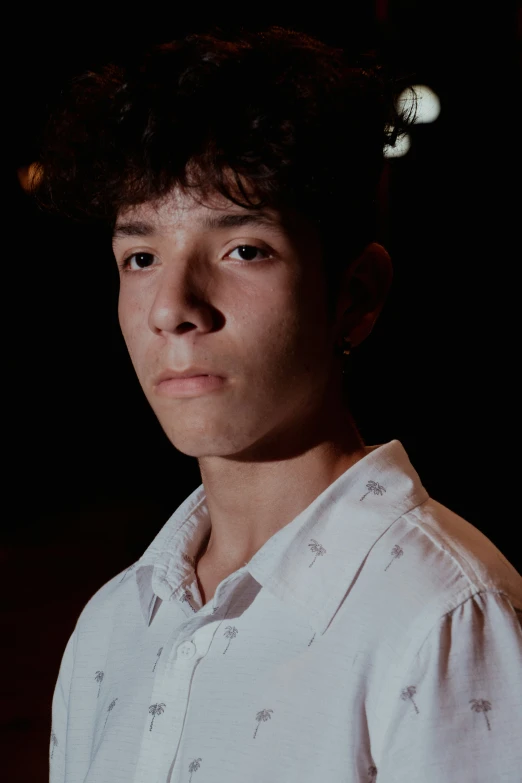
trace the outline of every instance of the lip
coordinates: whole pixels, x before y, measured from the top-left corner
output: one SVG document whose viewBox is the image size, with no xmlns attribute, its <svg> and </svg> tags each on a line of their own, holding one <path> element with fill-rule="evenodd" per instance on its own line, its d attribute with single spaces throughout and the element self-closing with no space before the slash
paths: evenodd
<svg viewBox="0 0 522 783">
<path fill-rule="evenodd" d="M 156 385 L 166 380 L 175 379 L 182 379 L 199 376 L 207 375 L 214 376 L 218 376 L 218 374 L 213 372 L 208 368 L 196 366 L 194 366 L 182 371 L 178 371 L 168 368 L 166 369 L 155 378 L 153 382 Z"/>
<path fill-rule="evenodd" d="M 184 377 L 174 377 L 165 373 L 164 380 L 158 380 L 153 387 L 157 395 L 169 397 L 189 397 L 198 396 L 212 392 L 222 387 L 226 379 L 220 376 L 203 374 Z"/>
</svg>

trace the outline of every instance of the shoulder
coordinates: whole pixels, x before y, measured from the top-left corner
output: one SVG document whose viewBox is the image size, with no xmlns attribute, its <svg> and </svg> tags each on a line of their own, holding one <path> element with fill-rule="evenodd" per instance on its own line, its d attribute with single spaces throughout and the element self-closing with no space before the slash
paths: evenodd
<svg viewBox="0 0 522 783">
<path fill-rule="evenodd" d="M 77 625 L 77 630 L 80 634 L 94 624 L 98 631 L 104 623 L 110 624 L 119 608 L 124 604 L 128 604 L 132 595 L 136 590 L 135 572 L 136 566 L 135 562 L 117 574 L 105 583 L 92 595 L 83 608 L 78 618 Z"/>
<path fill-rule="evenodd" d="M 396 710 L 406 705 L 401 701 L 404 688 L 411 686 L 425 698 L 424 713 L 431 714 L 438 699 L 454 703 L 469 681 L 469 695 L 463 709 L 469 710 L 468 701 L 477 695 L 472 685 L 488 683 L 500 675 L 510 682 L 522 662 L 522 578 L 510 562 L 480 530 L 432 498 L 396 519 L 376 543 L 365 566 L 375 577 L 365 585 L 373 590 L 367 610 L 371 617 L 378 617 L 371 650 L 373 673 L 371 693 L 376 736 L 380 736 L 378 725 L 393 733 L 390 727 L 397 723 Z"/>
<path fill-rule="evenodd" d="M 381 647 L 373 659 L 380 664 L 373 669 L 369 707 L 372 752 L 380 773 L 387 779 L 408 779 L 415 768 L 415 779 L 427 781 L 453 780 L 454 769 L 464 769 L 464 780 L 480 781 L 506 779 L 520 766 L 520 753 L 516 739 L 522 693 L 519 674 L 522 664 L 522 577 L 493 543 L 473 525 L 430 498 L 395 521 L 377 544 L 384 549 L 376 559 L 379 569 L 385 553 L 393 564 L 383 573 L 385 590 L 380 589 L 380 602 L 387 603 L 380 630 Z M 404 554 L 395 560 L 389 556 L 394 546 Z"/>
<path fill-rule="evenodd" d="M 360 573 L 355 593 L 365 615 L 379 620 L 371 625 L 373 655 L 381 658 L 384 667 L 415 654 L 420 649 L 428 635 L 449 617 L 464 620 L 468 615 L 461 607 L 467 606 L 467 611 L 479 618 L 481 614 L 503 612 L 511 625 L 522 610 L 522 577 L 492 542 L 473 525 L 433 499 L 428 499 L 393 522 L 375 543 Z"/>
<path fill-rule="evenodd" d="M 459 593 L 468 591 L 470 596 L 480 592 L 502 593 L 518 607 L 522 609 L 522 578 L 510 562 L 485 534 L 472 524 L 435 500 L 430 498 L 404 516 L 401 521 L 402 530 L 411 548 L 413 557 L 434 569 L 434 573 L 430 574 L 430 567 L 425 568 L 426 578 L 436 578 L 448 601 L 448 611 L 452 608 L 452 594 L 457 600 L 456 606 L 462 597 Z"/>
</svg>

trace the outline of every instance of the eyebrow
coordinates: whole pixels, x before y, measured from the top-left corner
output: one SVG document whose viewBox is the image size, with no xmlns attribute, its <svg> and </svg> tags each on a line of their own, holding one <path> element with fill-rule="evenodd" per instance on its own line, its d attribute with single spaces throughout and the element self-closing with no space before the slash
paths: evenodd
<svg viewBox="0 0 522 783">
<path fill-rule="evenodd" d="M 202 221 L 202 226 L 207 229 L 214 230 L 242 227 L 248 225 L 264 225 L 274 229 L 281 228 L 280 223 L 265 212 L 261 211 L 250 211 L 243 213 L 238 213 L 214 215 L 207 215 Z M 142 237 L 155 235 L 157 232 L 155 225 L 142 221 L 134 221 L 132 222 L 121 223 L 116 225 L 113 234 L 113 239 L 128 237 Z"/>
<path fill-rule="evenodd" d="M 264 225 L 273 228 L 281 227 L 278 221 L 265 212 L 261 211 L 248 211 L 243 213 L 222 214 L 215 216 L 207 215 L 203 221 L 204 227 L 211 229 L 218 229 L 242 227 L 248 225 Z"/>
<path fill-rule="evenodd" d="M 128 237 L 142 237 L 154 235 L 156 231 L 155 227 L 151 224 L 141 221 L 136 221 L 132 222 L 122 223 L 116 225 L 113 232 L 113 239 Z"/>
</svg>

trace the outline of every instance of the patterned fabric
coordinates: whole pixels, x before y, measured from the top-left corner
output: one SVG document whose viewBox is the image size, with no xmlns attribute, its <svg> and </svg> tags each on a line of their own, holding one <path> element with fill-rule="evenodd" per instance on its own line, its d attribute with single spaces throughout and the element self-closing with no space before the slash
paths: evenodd
<svg viewBox="0 0 522 783">
<path fill-rule="evenodd" d="M 497 783 L 522 781 L 522 628 L 522 578 L 495 546 L 473 526 L 427 495 L 400 442 L 395 440 L 375 448 L 336 480 L 291 522 L 272 536 L 246 565 L 221 581 L 212 599 L 203 607 L 194 570 L 194 558 L 211 526 L 203 486 L 198 487 L 169 519 L 139 561 L 104 585 L 87 604 L 65 649 L 54 696 L 50 756 L 50 783 L 374 783 Z"/>
</svg>

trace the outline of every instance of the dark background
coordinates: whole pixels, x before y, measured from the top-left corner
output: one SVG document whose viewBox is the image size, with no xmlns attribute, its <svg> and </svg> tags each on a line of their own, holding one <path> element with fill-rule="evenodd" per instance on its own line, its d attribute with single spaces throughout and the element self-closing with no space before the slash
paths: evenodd
<svg viewBox="0 0 522 783">
<path fill-rule="evenodd" d="M 85 602 L 106 581 L 141 555 L 166 519 L 201 481 L 196 461 L 174 450 L 152 413 L 134 375 L 117 323 L 117 274 L 110 250 L 97 232 L 40 213 L 20 187 L 17 171 L 38 158 L 38 131 L 66 80 L 83 70 L 141 47 L 220 24 L 225 29 L 279 24 L 308 32 L 337 45 L 376 46 L 397 66 L 438 93 L 442 109 L 436 123 L 415 126 L 407 156 L 389 161 L 383 182 L 381 238 L 395 261 L 395 278 L 391 297 L 370 339 L 352 356 L 353 410 L 365 440 L 369 445 L 397 438 L 403 443 L 430 494 L 481 529 L 520 571 L 522 567 L 516 510 L 518 475 L 514 465 L 514 371 L 520 356 L 513 334 L 519 307 L 513 276 L 520 263 L 517 160 L 520 125 L 520 40 L 514 9 L 497 2 L 483 18 L 474 7 L 457 17 L 454 4 L 378 0 L 335 10 L 311 8 L 309 12 L 240 14 L 167 11 L 152 3 L 137 16 L 115 10 L 111 18 L 88 8 L 74 17 L 32 14 L 12 27 L 15 48 L 4 79 L 8 212 L 3 234 L 12 239 L 3 298 L 7 316 L 4 338 L 8 475 L 5 490 L 1 550 L 4 605 L 2 620 L 8 653 L 2 700 L 2 737 L 6 741 L 7 781 L 46 781 L 52 693 L 63 649 Z"/>
</svg>

